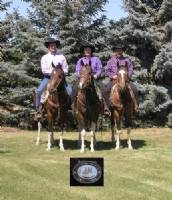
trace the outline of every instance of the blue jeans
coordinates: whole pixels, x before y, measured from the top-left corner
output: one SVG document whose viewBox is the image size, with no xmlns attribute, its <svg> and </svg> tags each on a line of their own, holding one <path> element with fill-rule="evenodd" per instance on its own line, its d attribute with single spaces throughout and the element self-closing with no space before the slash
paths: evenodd
<svg viewBox="0 0 172 200">
<path fill-rule="evenodd" d="M 41 98 L 41 96 L 45 89 L 48 83 L 49 79 L 44 77 L 36 91 L 36 103 L 35 107 L 36 105 L 36 109 L 38 112 L 41 102 L 40 104 Z"/>
</svg>

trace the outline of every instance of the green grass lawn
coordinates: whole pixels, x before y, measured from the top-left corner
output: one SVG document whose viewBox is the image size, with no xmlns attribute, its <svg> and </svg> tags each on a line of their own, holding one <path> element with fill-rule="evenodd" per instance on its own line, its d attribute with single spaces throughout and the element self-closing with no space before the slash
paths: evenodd
<svg viewBox="0 0 172 200">
<path fill-rule="evenodd" d="M 46 132 L 42 132 L 42 138 L 40 146 L 35 145 L 36 132 L 30 131 L 20 131 L 16 129 L 0 128 L 0 200 L 76 200 L 172 200 L 172 131 L 166 128 L 162 129 L 137 129 L 133 130 L 132 134 L 134 150 L 132 151 L 126 148 L 126 141 L 122 142 L 123 147 L 119 151 L 115 151 L 114 146 L 111 141 L 111 136 L 109 131 L 102 134 L 97 133 L 97 149 L 93 154 L 88 150 L 82 155 L 77 148 L 76 140 L 78 137 L 78 133 L 66 133 L 64 136 L 65 139 L 64 144 L 66 151 L 60 153 L 58 146 L 54 147 L 51 152 L 46 152 L 47 136 Z M 105 172 L 104 187 L 69 187 L 69 157 L 87 156 L 104 157 Z M 58 139 L 59 134 L 55 133 L 55 138 Z M 122 138 L 127 137 L 124 131 Z M 91 140 L 88 136 L 87 141 Z"/>
</svg>

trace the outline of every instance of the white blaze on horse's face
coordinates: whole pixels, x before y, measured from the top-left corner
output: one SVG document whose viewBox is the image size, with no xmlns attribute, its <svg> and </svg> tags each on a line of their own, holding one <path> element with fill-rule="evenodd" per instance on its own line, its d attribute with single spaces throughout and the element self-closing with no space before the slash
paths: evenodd
<svg viewBox="0 0 172 200">
<path fill-rule="evenodd" d="M 119 72 L 120 75 L 121 73 L 121 85 L 123 89 L 125 86 L 125 81 L 124 76 L 126 72 L 125 70 L 121 69 Z"/>
<path fill-rule="evenodd" d="M 121 74 L 122 78 L 124 78 L 124 74 L 126 73 L 125 70 L 123 70 L 123 69 L 118 72 Z"/>
<path fill-rule="evenodd" d="M 83 81 L 80 81 L 79 84 L 79 88 L 82 89 L 83 85 Z"/>
</svg>

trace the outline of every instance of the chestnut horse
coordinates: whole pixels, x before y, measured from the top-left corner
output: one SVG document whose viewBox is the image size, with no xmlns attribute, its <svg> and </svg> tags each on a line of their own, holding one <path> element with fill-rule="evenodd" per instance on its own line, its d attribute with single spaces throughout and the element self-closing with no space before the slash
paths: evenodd
<svg viewBox="0 0 172 200">
<path fill-rule="evenodd" d="M 134 104 L 131 96 L 130 89 L 128 86 L 129 84 L 128 72 L 126 67 L 124 66 L 119 66 L 118 75 L 117 73 L 117 78 L 111 90 L 110 99 L 112 108 L 111 109 L 111 120 L 112 136 L 112 140 L 114 140 L 114 126 L 115 124 L 116 142 L 116 149 L 117 151 L 120 147 L 120 140 L 121 128 L 121 124 L 122 116 L 124 116 L 125 122 L 125 124 L 127 128 L 127 139 L 128 147 L 129 149 L 133 149 L 131 142 L 130 133 L 131 132 L 132 120 L 134 113 Z"/>
<path fill-rule="evenodd" d="M 57 119 L 61 129 L 59 144 L 60 150 L 64 152 L 63 137 L 64 128 L 66 121 L 67 116 L 69 101 L 69 97 L 66 90 L 65 85 L 65 75 L 63 71 L 62 67 L 59 63 L 56 67 L 52 62 L 53 69 L 50 80 L 49 81 L 45 90 L 45 98 L 42 110 L 42 112 L 46 114 L 47 115 L 48 125 L 48 141 L 47 150 L 50 150 L 53 143 L 54 143 L 53 126 L 54 123 L 57 117 Z M 38 123 L 38 133 L 37 140 L 36 144 L 39 144 L 40 138 L 40 132 L 41 124 L 39 120 Z"/>
<path fill-rule="evenodd" d="M 79 139 L 81 139 L 81 147 L 80 151 L 81 153 L 85 151 L 85 146 L 84 141 L 86 133 L 86 130 L 90 125 L 91 129 L 90 133 L 91 137 L 91 145 L 90 143 L 91 152 L 95 151 L 94 150 L 95 136 L 96 126 L 100 110 L 101 105 L 98 97 L 96 91 L 94 84 L 94 79 L 91 67 L 91 62 L 90 60 L 89 64 L 84 65 L 84 64 L 81 60 L 82 69 L 81 67 L 80 73 L 80 77 L 79 81 L 77 97 L 74 104 L 74 112 L 76 115 L 77 120 L 79 125 Z"/>
</svg>

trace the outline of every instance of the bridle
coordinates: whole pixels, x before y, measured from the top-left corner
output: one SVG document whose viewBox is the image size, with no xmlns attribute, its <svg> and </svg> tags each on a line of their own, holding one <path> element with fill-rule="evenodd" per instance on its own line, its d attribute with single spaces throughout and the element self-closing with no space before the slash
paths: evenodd
<svg viewBox="0 0 172 200">
<path fill-rule="evenodd" d="M 80 75 L 79 84 L 79 89 L 82 90 L 92 89 L 93 81 L 93 73 L 90 65 L 85 65 L 81 67 L 85 68 L 85 70 L 89 70 L 90 71 L 86 72 L 86 73 L 85 75 L 83 71 Z M 81 87 L 85 84 L 86 82 L 86 86 L 85 87 Z M 81 81 L 83 78 L 84 82 Z M 89 66 L 89 69 L 88 68 Z"/>
<path fill-rule="evenodd" d="M 64 92 L 65 88 L 63 87 L 65 83 L 65 80 L 63 76 L 59 81 L 57 85 L 54 87 L 52 88 L 54 89 L 49 90 L 50 95 L 56 94 L 60 94 L 58 93 Z M 51 75 L 50 82 L 52 80 L 52 76 Z M 59 69 L 61 68 L 56 68 Z"/>
</svg>

